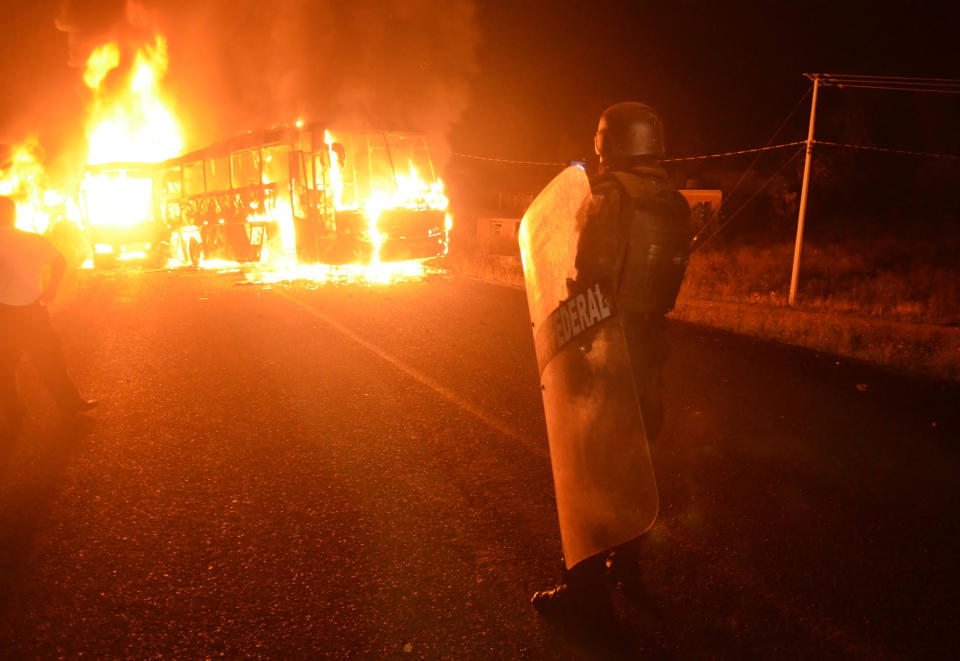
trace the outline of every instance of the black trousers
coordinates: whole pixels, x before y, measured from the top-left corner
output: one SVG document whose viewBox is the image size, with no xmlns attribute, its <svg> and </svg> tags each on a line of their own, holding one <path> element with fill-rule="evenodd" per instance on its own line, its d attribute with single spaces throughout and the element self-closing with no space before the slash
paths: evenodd
<svg viewBox="0 0 960 661">
<path fill-rule="evenodd" d="M 631 361 L 647 438 L 652 441 L 657 438 L 662 427 L 664 414 L 663 399 L 663 371 L 669 352 L 666 334 L 666 322 L 663 314 L 651 313 L 637 313 L 628 309 L 622 311 L 625 332 L 630 352 Z"/>
<path fill-rule="evenodd" d="M 10 417 L 19 417 L 23 410 L 17 386 L 17 370 L 21 359 L 25 354 L 62 411 L 68 412 L 81 398 L 67 371 L 59 341 L 51 322 L 48 310 L 38 301 L 26 306 L 12 306 L 0 304 L 0 400 L 1 412 Z"/>
</svg>

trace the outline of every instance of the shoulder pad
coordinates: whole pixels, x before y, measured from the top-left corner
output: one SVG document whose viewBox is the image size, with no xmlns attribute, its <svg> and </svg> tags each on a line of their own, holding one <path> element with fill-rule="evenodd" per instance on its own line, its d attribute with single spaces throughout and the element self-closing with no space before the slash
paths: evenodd
<svg viewBox="0 0 960 661">
<path fill-rule="evenodd" d="M 592 198 L 590 209 L 591 213 L 598 213 L 602 209 L 608 208 L 617 209 L 624 194 L 624 189 L 615 179 L 599 179 L 592 182 L 591 186 Z"/>
</svg>

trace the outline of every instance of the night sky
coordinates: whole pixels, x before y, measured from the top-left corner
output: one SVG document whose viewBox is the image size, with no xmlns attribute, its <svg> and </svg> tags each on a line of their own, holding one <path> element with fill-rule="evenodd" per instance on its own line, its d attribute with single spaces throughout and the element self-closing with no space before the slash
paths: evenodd
<svg viewBox="0 0 960 661">
<path fill-rule="evenodd" d="M 815 72 L 960 78 L 960 50 L 957 45 L 960 3 L 796 2 L 629 2 L 607 1 L 588 3 L 525 2 L 517 3 L 481 2 L 479 15 L 486 35 L 479 57 L 483 74 L 475 83 L 474 100 L 454 135 L 464 148 L 524 158 L 564 158 L 575 145 L 589 151 L 597 117 L 608 104 L 623 100 L 639 100 L 655 106 L 663 116 L 667 131 L 667 149 L 674 154 L 707 153 L 763 144 L 811 85 L 802 73 Z M 804 105 L 790 139 L 804 139 L 809 102 Z M 869 93 L 854 92 L 865 105 L 885 102 Z"/>
<path fill-rule="evenodd" d="M 353 105 L 371 114 L 371 122 L 407 125 L 449 138 L 448 151 L 512 159 L 565 160 L 590 154 L 597 117 L 606 105 L 623 100 L 639 100 L 655 106 L 665 118 L 668 151 L 673 155 L 715 152 L 762 144 L 810 86 L 804 72 L 960 77 L 957 35 L 960 3 L 780 2 L 487 2 L 429 2 L 283 3 L 143 0 L 162 17 L 158 22 L 172 33 L 170 82 L 179 99 L 194 99 L 196 145 L 256 123 L 282 122 L 292 110 L 272 99 L 304 98 L 307 112 L 338 115 Z M 2 0 L 5 23 L 0 52 L 0 142 L 14 143 L 30 132 L 38 131 L 51 159 L 82 138 L 84 102 L 78 71 L 68 61 L 84 57 L 82 37 L 117 31 L 125 12 L 122 0 L 71 0 L 65 10 L 83 27 L 68 34 L 54 24 L 65 13 L 64 2 Z M 254 84 L 245 79 L 260 61 L 286 85 Z M 785 131 L 784 141 L 804 138 L 807 104 Z M 867 110 L 888 98 L 852 91 Z M 263 30 L 282 12 L 294 28 Z M 199 48 L 213 64 L 204 67 L 186 60 Z M 230 65 L 245 48 L 254 52 L 231 72 Z M 351 71 L 352 87 L 330 70 Z M 209 92 L 223 79 L 232 82 L 204 98 L 197 90 Z M 310 6 L 298 16 L 288 6 Z M 221 32 L 216 41 L 203 37 L 214 30 Z M 334 46 L 318 51 L 320 41 Z"/>
</svg>

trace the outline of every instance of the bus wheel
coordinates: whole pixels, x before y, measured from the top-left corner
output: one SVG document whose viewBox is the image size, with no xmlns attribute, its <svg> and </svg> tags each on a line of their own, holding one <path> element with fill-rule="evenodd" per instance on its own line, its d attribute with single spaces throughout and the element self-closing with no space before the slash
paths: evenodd
<svg viewBox="0 0 960 661">
<path fill-rule="evenodd" d="M 199 241 L 195 238 L 190 238 L 188 244 L 188 255 L 191 266 L 199 267 L 202 255 L 202 249 Z"/>
</svg>

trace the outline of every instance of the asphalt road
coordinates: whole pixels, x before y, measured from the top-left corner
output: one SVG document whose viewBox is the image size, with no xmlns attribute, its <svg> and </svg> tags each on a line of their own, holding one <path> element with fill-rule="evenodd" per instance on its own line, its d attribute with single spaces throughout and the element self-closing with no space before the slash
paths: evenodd
<svg viewBox="0 0 960 661">
<path fill-rule="evenodd" d="M 667 376 L 667 422 L 653 453 L 661 496 L 661 517 L 645 539 L 647 604 L 617 603 L 621 618 L 600 632 L 543 621 L 529 606 L 528 597 L 560 576 L 560 542 L 532 341 L 523 292 L 442 274 L 390 286 L 249 283 L 238 273 L 135 271 L 82 274 L 54 313 L 72 371 L 85 394 L 104 401 L 89 423 L 63 426 L 30 372 L 22 383 L 32 414 L 18 438 L 0 443 L 0 658 L 560 658 L 945 658 L 952 654 L 959 625 L 958 387 L 902 376 L 808 352 L 681 324 L 670 326 L 673 353 Z"/>
</svg>

